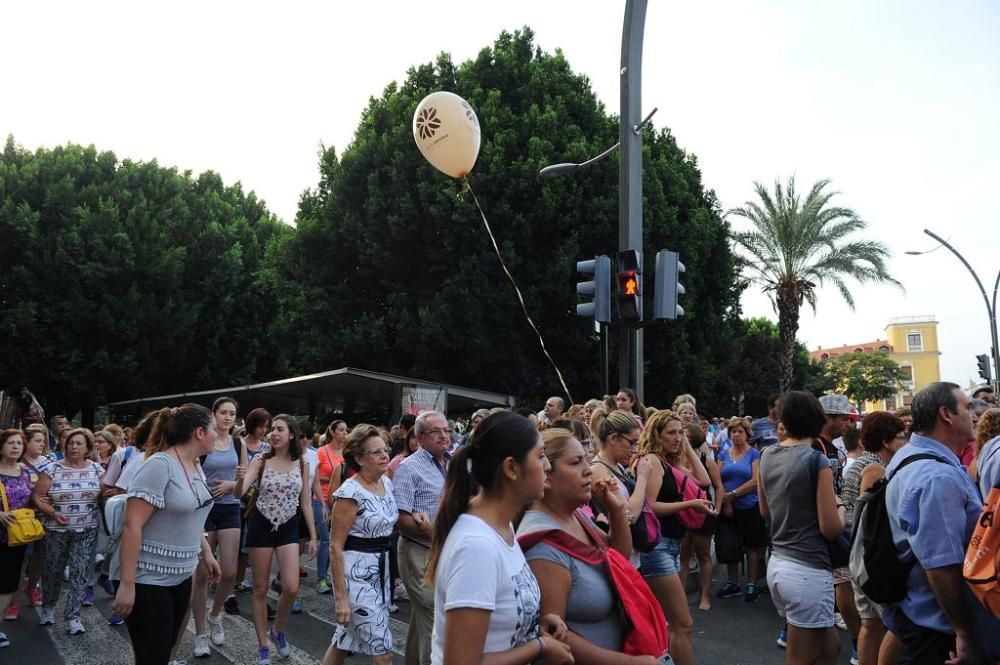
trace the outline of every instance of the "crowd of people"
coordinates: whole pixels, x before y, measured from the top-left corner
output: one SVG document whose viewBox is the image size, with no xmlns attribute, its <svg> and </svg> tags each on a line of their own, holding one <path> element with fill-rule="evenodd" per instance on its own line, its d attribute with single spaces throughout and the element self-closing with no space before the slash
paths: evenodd
<svg viewBox="0 0 1000 665">
<path fill-rule="evenodd" d="M 0 608 L 8 621 L 20 620 L 22 604 L 38 606 L 41 625 L 55 625 L 57 604 L 64 597 L 61 625 L 71 636 L 86 632 L 80 607 L 94 604 L 96 587 L 114 597 L 109 624 L 126 624 L 138 665 L 181 664 L 180 637 L 194 616 L 193 658 L 205 657 L 227 643 L 221 615 L 248 612 L 256 629 L 258 665 L 291 655 L 285 627 L 297 611 L 302 557 L 317 558 L 316 592 L 329 595 L 336 624 L 323 665 L 339 665 L 352 653 L 386 665 L 397 649 L 388 620 L 402 598 L 411 604 L 406 665 L 497 663 L 693 665 L 698 659 L 691 641 L 696 622 L 687 598 L 687 577 L 698 568 L 697 621 L 708 621 L 713 601 L 754 603 L 767 594 L 781 620 L 778 641 L 789 663 L 833 664 L 841 656 L 837 627 L 851 633 L 853 665 L 1000 663 L 1000 622 L 971 591 L 962 570 L 973 529 L 980 524 L 984 499 L 1000 482 L 1000 413 L 989 389 L 970 397 L 954 384 L 936 383 L 918 392 L 909 407 L 860 415 L 844 396 L 793 391 L 769 398 L 766 417 L 702 418 L 692 395 L 679 395 L 668 409 L 647 408 L 631 389 L 573 406 L 554 396 L 540 410 L 476 410 L 462 429 L 437 410 L 405 415 L 390 428 L 333 420 L 320 432 L 307 420 L 254 407 L 243 416 L 237 400 L 223 396 L 208 408 L 191 403 L 148 413 L 133 429 L 110 425 L 96 434 L 61 417 L 0 433 Z M 853 533 L 856 519 L 883 504 L 891 565 L 858 577 L 856 563 L 869 563 L 869 534 Z M 44 525 L 44 537 L 20 542 L 25 509 Z M 899 576 L 899 595 L 886 602 L 868 581 Z M 713 562 L 726 568 L 713 595 Z M 240 607 L 237 592 L 251 592 L 250 610 Z M 279 594 L 276 606 L 268 604 L 269 588 Z"/>
</svg>

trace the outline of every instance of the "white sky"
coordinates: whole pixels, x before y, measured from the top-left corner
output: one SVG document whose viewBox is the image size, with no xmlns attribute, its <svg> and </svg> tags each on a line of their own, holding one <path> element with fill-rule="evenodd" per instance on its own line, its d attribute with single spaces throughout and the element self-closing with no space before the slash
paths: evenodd
<svg viewBox="0 0 1000 665">
<path fill-rule="evenodd" d="M 976 268 L 990 293 L 999 266 L 995 196 L 1000 180 L 1000 5 L 988 0 L 954 3 L 919 1 L 811 3 L 772 0 L 687 3 L 652 0 L 646 19 L 643 106 L 659 107 L 654 126 L 670 126 L 682 147 L 697 155 L 706 187 L 714 189 L 727 209 L 752 197 L 752 182 L 796 174 L 803 190 L 820 177 L 830 177 L 843 205 L 855 208 L 870 224 L 869 236 L 884 241 L 892 251 L 891 271 L 907 288 L 856 288 L 857 312 L 851 313 L 834 290 L 821 290 L 819 316 L 804 309 L 800 336 L 811 349 L 878 339 L 889 317 L 932 313 L 939 317 L 943 376 L 964 384 L 976 375 L 975 355 L 989 350 L 988 322 L 980 295 L 960 263 L 944 249 L 920 258 L 902 255 L 906 249 L 931 249 L 936 243 L 920 232 L 926 227 L 951 240 Z M 31 149 L 69 142 L 95 145 L 118 155 L 198 171 L 211 169 L 255 192 L 279 215 L 291 222 L 301 191 L 318 183 L 317 156 L 321 143 L 344 151 L 368 99 L 414 66 L 446 50 L 460 63 L 492 43 L 501 30 L 531 25 L 543 50 L 562 49 L 575 71 L 586 74 L 609 111 L 616 112 L 623 2 L 594 1 L 414 2 L 52 2 L 18 0 L 0 5 L 0 62 L 4 62 L 4 97 L 0 102 L 0 133 Z M 777 317 L 756 289 L 744 297 L 746 314 Z"/>
</svg>

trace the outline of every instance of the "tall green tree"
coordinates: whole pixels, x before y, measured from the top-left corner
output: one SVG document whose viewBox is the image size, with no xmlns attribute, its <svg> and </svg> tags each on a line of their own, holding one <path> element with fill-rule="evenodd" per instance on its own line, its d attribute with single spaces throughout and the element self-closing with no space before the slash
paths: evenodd
<svg viewBox="0 0 1000 665">
<path fill-rule="evenodd" d="M 281 304 L 273 331 L 288 352 L 292 369 L 312 371 L 350 365 L 509 392 L 530 401 L 561 390 L 500 268 L 472 201 L 459 195 L 461 184 L 440 174 L 424 161 L 411 138 L 412 115 L 418 102 L 431 91 L 446 90 L 461 95 L 475 108 L 482 128 L 482 148 L 470 180 L 490 220 L 502 254 L 524 293 L 526 303 L 578 401 L 599 393 L 599 355 L 592 324 L 575 316 L 575 261 L 615 251 L 617 246 L 618 194 L 617 157 L 567 178 L 541 180 L 537 171 L 556 161 L 584 161 L 617 141 L 618 123 L 595 98 L 588 79 L 574 72 L 560 52 L 546 53 L 535 47 L 530 29 L 504 34 L 472 60 L 456 65 L 447 54 L 411 69 L 402 84 L 392 83 L 369 102 L 351 143 L 339 156 L 329 148 L 320 157 L 320 182 L 301 199 L 295 232 L 271 245 L 262 281 Z M 663 405 L 681 391 L 712 398 L 725 384 L 724 367 L 733 349 L 725 321 L 738 302 L 728 230 L 714 195 L 703 186 L 695 157 L 681 150 L 667 129 L 644 136 L 646 284 L 651 284 L 654 249 L 665 247 L 680 251 L 687 268 L 686 318 L 646 329 L 646 391 L 649 402 Z"/>
<path fill-rule="evenodd" d="M 903 371 L 898 363 L 891 358 L 887 352 L 878 351 L 873 353 L 857 352 L 841 355 L 823 363 L 824 374 L 835 390 L 858 402 L 868 402 L 883 399 L 898 393 L 910 376 Z"/>
<path fill-rule="evenodd" d="M 258 286 L 255 275 L 268 242 L 288 231 L 255 196 L 207 171 L 198 177 L 150 162 L 119 161 L 113 153 L 76 145 L 27 151 L 8 138 L 0 159 L 0 359 L 2 387 L 13 390 L 29 386 L 51 415 L 56 412 L 92 414 L 95 407 L 110 401 L 161 393 L 184 392 L 273 376 L 281 355 L 266 333 L 275 305 Z"/>
<path fill-rule="evenodd" d="M 752 228 L 733 233 L 733 237 L 742 257 L 747 276 L 768 294 L 778 314 L 782 348 L 781 377 L 784 386 L 792 386 L 794 345 L 799 326 L 800 307 L 806 302 L 816 310 L 817 288 L 825 284 L 832 284 L 852 310 L 855 302 L 846 280 L 852 279 L 860 283 L 888 283 L 901 286 L 889 273 L 885 264 L 890 252 L 879 241 L 852 239 L 853 234 L 866 230 L 867 225 L 853 209 L 830 204 L 837 192 L 825 191 L 830 181 L 825 179 L 815 182 L 803 200 L 796 188 L 794 176 L 784 185 L 776 180 L 772 194 L 762 183 L 755 183 L 756 200 L 730 210 L 728 214 L 748 220 Z"/>
</svg>

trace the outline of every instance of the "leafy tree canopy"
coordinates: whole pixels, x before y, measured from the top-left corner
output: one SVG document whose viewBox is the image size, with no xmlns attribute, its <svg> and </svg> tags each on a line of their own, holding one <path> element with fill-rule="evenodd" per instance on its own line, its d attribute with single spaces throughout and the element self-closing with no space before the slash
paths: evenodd
<svg viewBox="0 0 1000 665">
<path fill-rule="evenodd" d="M 0 157 L 0 360 L 2 387 L 15 391 L 27 385 L 42 399 L 48 413 L 88 411 L 106 402 L 143 395 L 186 391 L 237 383 L 272 374 L 276 352 L 265 332 L 275 306 L 253 281 L 268 242 L 289 232 L 252 193 L 244 193 L 239 184 L 226 186 L 218 175 L 209 171 L 197 176 L 150 162 L 119 161 L 113 153 L 76 145 L 30 151 L 18 147 L 10 136 Z"/>
<path fill-rule="evenodd" d="M 910 378 L 890 356 L 887 352 L 880 351 L 871 353 L 857 352 L 841 355 L 823 363 L 824 373 L 834 390 L 857 402 L 866 402 L 879 400 L 897 394 L 904 384 Z"/>
<path fill-rule="evenodd" d="M 586 78 L 573 72 L 561 52 L 546 53 L 535 47 L 528 29 L 504 34 L 472 60 L 456 65 L 447 54 L 410 70 L 405 81 L 388 85 L 381 95 L 370 100 L 352 142 L 340 157 L 329 148 L 320 157 L 321 180 L 301 200 L 296 230 L 272 244 L 260 281 L 281 306 L 273 331 L 288 354 L 289 370 L 315 371 L 348 365 L 504 391 L 535 401 L 560 389 L 506 282 L 471 201 L 457 197 L 461 185 L 432 169 L 419 154 L 411 135 L 411 116 L 420 99 L 437 89 L 455 92 L 475 107 L 483 130 L 482 150 L 470 179 L 489 217 L 505 260 L 524 291 L 526 302 L 578 401 L 597 394 L 599 383 L 598 351 L 591 324 L 575 316 L 575 262 L 599 254 L 613 254 L 617 246 L 618 202 L 617 157 L 569 177 L 542 181 L 538 169 L 556 161 L 584 161 L 617 141 L 617 120 L 597 101 Z M 678 392 L 692 392 L 708 402 L 729 403 L 730 366 L 736 349 L 729 320 L 738 298 L 727 228 L 713 193 L 704 189 L 695 157 L 680 149 L 668 129 L 644 135 L 644 241 L 648 296 L 656 248 L 679 250 L 687 268 L 684 319 L 646 329 L 646 394 L 649 404 L 667 404 Z"/>
</svg>

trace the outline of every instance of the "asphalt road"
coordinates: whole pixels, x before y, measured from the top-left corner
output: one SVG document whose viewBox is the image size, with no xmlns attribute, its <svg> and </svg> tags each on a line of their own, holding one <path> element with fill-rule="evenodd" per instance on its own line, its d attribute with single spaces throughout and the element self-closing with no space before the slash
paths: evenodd
<svg viewBox="0 0 1000 665">
<path fill-rule="evenodd" d="M 1 629 L 11 638 L 12 647 L 0 649 L 0 665 L 132 665 L 131 647 L 125 627 L 110 627 L 105 620 L 112 599 L 98 589 L 97 606 L 83 609 L 82 620 L 88 632 L 83 635 L 69 637 L 61 619 L 62 605 L 57 608 L 56 626 L 38 626 L 36 608 L 23 607 L 21 620 L 4 623 Z M 764 594 L 756 603 L 746 603 L 741 597 L 722 600 L 713 598 L 712 609 L 706 612 L 697 611 L 697 594 L 691 593 L 689 603 L 695 623 L 693 642 L 697 662 L 706 665 L 778 665 L 784 662 L 784 652 L 775 641 L 782 626 L 769 597 Z M 309 576 L 303 579 L 300 594 L 304 607 L 304 614 L 291 616 L 286 632 L 293 649 L 289 660 L 278 659 L 272 647 L 272 662 L 293 665 L 318 665 L 333 634 L 333 601 L 330 595 L 321 596 L 314 591 L 315 571 L 308 563 Z M 193 621 L 189 626 L 178 656 L 192 665 L 245 665 L 256 663 L 256 640 L 250 615 L 250 596 L 240 594 L 241 613 L 238 617 L 223 615 L 228 642 L 205 659 L 194 659 L 192 655 Z M 391 616 L 391 626 L 396 639 L 396 653 L 392 663 L 401 665 L 407 630 L 409 605 L 401 600 L 399 612 Z M 843 647 L 839 662 L 848 665 L 850 654 L 850 642 L 845 632 L 841 632 Z M 358 656 L 348 659 L 348 663 L 369 663 L 370 659 Z M 713 591 L 721 586 L 716 575 Z"/>
</svg>

